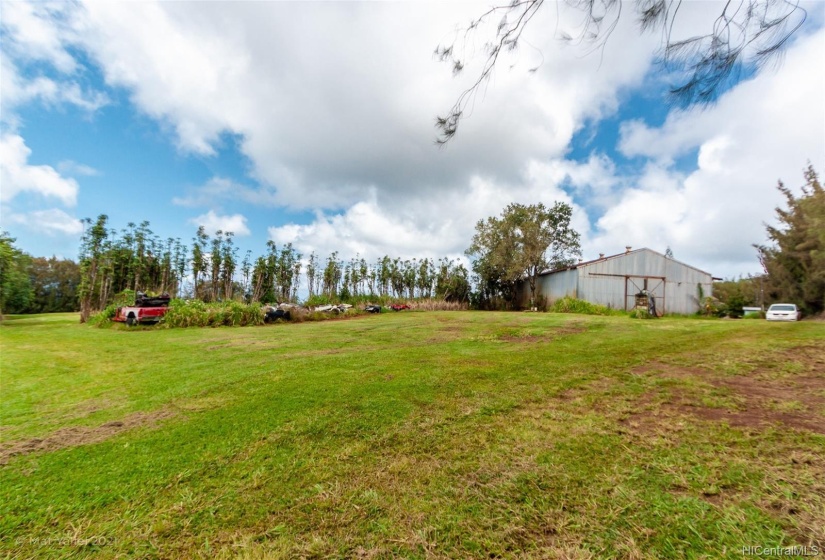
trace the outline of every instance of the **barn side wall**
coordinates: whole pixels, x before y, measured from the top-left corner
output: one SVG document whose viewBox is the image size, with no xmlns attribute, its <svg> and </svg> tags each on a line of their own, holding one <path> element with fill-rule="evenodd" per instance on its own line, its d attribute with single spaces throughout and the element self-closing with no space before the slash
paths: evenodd
<svg viewBox="0 0 825 560">
<path fill-rule="evenodd" d="M 566 296 L 573 297 L 620 310 L 632 308 L 634 294 L 644 288 L 644 280 L 646 276 L 648 290 L 655 298 L 657 311 L 672 314 L 694 314 L 700 309 L 697 286 L 701 284 L 705 296 L 712 295 L 712 280 L 711 275 L 648 249 L 642 249 L 589 263 L 583 263 L 574 269 L 560 271 L 540 276 L 537 285 L 539 298 L 544 298 L 549 303 Z M 522 307 L 528 307 L 530 294 L 527 282 L 522 282 L 518 301 Z M 667 279 L 662 281 L 655 277 Z"/>
<path fill-rule="evenodd" d="M 577 285 L 578 271 L 573 269 L 540 276 L 537 281 L 537 291 L 536 298 L 539 303 L 543 297 L 547 302 L 551 302 L 566 296 L 577 297 Z M 528 307 L 530 302 L 530 293 L 529 284 L 525 281 L 520 284 L 518 303 L 523 307 Z"/>
<path fill-rule="evenodd" d="M 583 265 L 578 268 L 578 290 L 579 298 L 616 309 L 625 309 L 633 306 L 632 295 L 644 286 L 644 277 L 648 277 L 648 289 L 656 296 L 658 312 L 681 314 L 691 314 L 699 311 L 699 302 L 697 285 L 701 284 L 705 295 L 712 295 L 712 280 L 711 275 L 649 250 L 638 250 L 630 253 Z M 631 276 L 631 281 L 627 283 L 626 276 Z M 665 277 L 665 282 L 654 277 Z"/>
</svg>

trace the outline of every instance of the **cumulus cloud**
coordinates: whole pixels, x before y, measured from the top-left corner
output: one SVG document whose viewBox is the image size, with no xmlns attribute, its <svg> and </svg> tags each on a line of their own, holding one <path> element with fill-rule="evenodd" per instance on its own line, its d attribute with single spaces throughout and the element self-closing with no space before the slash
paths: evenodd
<svg viewBox="0 0 825 560">
<path fill-rule="evenodd" d="M 251 233 L 246 224 L 247 218 L 241 214 L 225 215 L 220 215 L 211 210 L 209 212 L 189 220 L 190 223 L 196 226 L 203 226 L 209 235 L 213 235 L 218 231 L 227 232 L 231 232 L 236 236 L 247 236 Z"/>
<path fill-rule="evenodd" d="M 72 206 L 77 202 L 78 184 L 74 179 L 61 176 L 53 167 L 46 165 L 29 165 L 28 161 L 31 151 L 26 145 L 22 137 L 15 134 L 1 134 L 0 139 L 0 182 L 2 186 L 0 193 L 0 200 L 6 202 L 10 201 L 22 192 L 28 192 L 35 193 L 48 198 L 57 198 L 67 205 Z"/>
<path fill-rule="evenodd" d="M 62 9 L 66 7 L 56 3 L 12 2 L 3 2 L 2 30 L 6 33 L 5 48 L 11 50 L 19 57 L 28 59 L 48 62 L 63 73 L 71 73 L 76 69 L 77 65 L 75 60 L 66 50 L 61 37 L 60 23 L 63 19 Z"/>
<path fill-rule="evenodd" d="M 109 102 L 108 96 L 102 92 L 83 87 L 75 77 L 80 67 L 68 49 L 76 38 L 71 23 L 73 16 L 71 4 L 18 2 L 3 2 L 3 17 L 0 21 L 4 48 L 0 56 L 0 91 L 3 101 L 2 123 L 14 131 L 20 126 L 17 108 L 25 104 L 36 100 L 51 106 L 67 103 L 90 112 L 95 111 Z"/>
<path fill-rule="evenodd" d="M 577 201 L 574 224 L 582 232 L 586 253 L 613 252 L 629 244 L 662 250 L 670 244 L 678 256 L 713 270 L 726 259 L 746 267 L 751 243 L 763 239 L 761 226 L 778 200 L 772 186 L 776 178 L 796 178 L 808 157 L 821 169 L 823 129 L 822 74 L 822 31 L 801 40 L 787 52 L 785 66 L 732 89 L 709 111 L 672 112 L 663 126 L 653 127 L 640 120 L 623 123 L 619 148 L 628 161 L 611 160 L 604 147 L 582 162 L 566 160 L 575 133 L 618 111 L 621 99 L 647 82 L 658 36 L 640 36 L 632 17 L 623 17 L 605 49 L 584 57 L 581 49 L 562 48 L 548 29 L 573 30 L 573 14 L 548 8 L 540 11 L 524 36 L 523 49 L 504 62 L 470 106 L 457 138 L 445 150 L 434 150 L 433 116 L 444 113 L 477 75 L 479 60 L 469 60 L 463 77 L 453 80 L 448 68 L 431 60 L 432 47 L 448 38 L 453 24 L 478 16 L 488 4 L 352 3 L 120 3 L 92 2 L 59 8 L 26 5 L 3 24 L 13 47 L 1 54 L 3 102 L 68 102 L 93 110 L 107 100 L 74 81 L 81 60 L 97 65 L 108 86 L 125 90 L 137 110 L 162 124 L 182 152 L 214 156 L 224 134 L 234 135 L 248 166 L 247 180 L 219 176 L 172 197 L 174 205 L 210 210 L 190 222 L 250 236 L 245 215 L 222 215 L 225 202 L 315 210 L 313 222 L 270 227 L 270 239 L 309 251 L 409 256 L 460 255 L 469 243 L 476 220 L 496 214 L 509 202 Z M 683 3 L 676 37 L 705 32 L 725 2 Z M 25 74 L 18 66 L 32 60 L 48 61 L 61 76 Z M 681 160 L 698 152 L 693 171 Z M 65 10 L 52 17 L 47 9 Z"/>
<path fill-rule="evenodd" d="M 231 179 L 223 177 L 213 177 L 204 184 L 190 190 L 184 197 L 173 197 L 172 203 L 179 206 L 190 207 L 210 207 L 214 209 L 220 208 L 228 200 L 240 200 L 254 205 L 277 206 L 274 190 L 263 187 L 256 188 L 241 184 Z"/>
<path fill-rule="evenodd" d="M 518 57 L 505 64 L 476 102 L 457 142 L 440 152 L 433 148 L 433 116 L 446 110 L 472 77 L 473 65 L 468 66 L 466 79 L 453 80 L 448 68 L 433 61 L 430 54 L 455 23 L 482 12 L 486 5 L 358 4 L 207 3 L 193 13 L 185 3 L 88 4 L 82 12 L 78 34 L 89 53 L 100 64 L 109 84 L 125 87 L 140 110 L 170 125 L 182 150 L 212 154 L 217 140 L 223 132 L 240 135 L 242 152 L 250 159 L 252 176 L 269 189 L 272 202 L 297 208 L 344 209 L 363 200 L 373 191 L 380 191 L 383 199 L 406 196 L 412 190 L 423 196 L 466 187 L 473 175 L 491 175 L 508 182 L 519 176 L 526 160 L 561 156 L 583 120 L 608 113 L 617 108 L 617 90 L 642 80 L 652 56 L 649 40 L 640 40 L 631 18 L 624 19 L 611 40 L 618 42 L 631 37 L 624 48 L 605 51 L 602 56 L 583 57 L 576 49 L 560 49 L 557 41 L 543 31 L 555 17 L 555 9 L 542 12 L 528 41 L 538 49 L 524 52 L 526 59 L 545 58 L 538 73 L 528 73 Z"/>
<path fill-rule="evenodd" d="M 775 188 L 777 180 L 782 179 L 792 188 L 802 183 L 802 170 L 810 160 L 818 170 L 825 167 L 825 106 L 822 102 L 825 76 L 810 69 L 821 66 L 825 31 L 821 30 L 801 40 L 788 51 L 785 63 L 777 72 L 763 73 L 728 92 L 717 105 L 705 111 L 675 112 L 658 129 L 634 122 L 623 128 L 621 147 L 625 154 L 648 157 L 652 160 L 633 187 L 624 191 L 620 200 L 598 220 L 596 242 L 608 247 L 649 244 L 656 239 L 659 251 L 669 244 L 676 254 L 689 262 L 699 262 L 715 273 L 727 275 L 748 271 L 759 272 L 752 244 L 765 242 L 764 222 L 773 222 L 773 208 L 783 202 Z M 697 149 L 696 170 L 686 174 L 673 169 L 671 163 L 678 157 Z"/>
<path fill-rule="evenodd" d="M 541 202 L 551 206 L 555 201 L 564 201 L 574 206 L 574 226 L 580 229 L 587 229 L 587 216 L 558 185 L 563 177 L 552 165 L 533 162 L 525 167 L 518 181 L 504 184 L 488 177 L 474 177 L 464 190 L 445 190 L 440 196 L 421 199 L 410 205 L 394 205 L 389 201 L 381 201 L 379 192 L 374 193 L 371 199 L 357 203 L 340 213 L 318 213 L 313 223 L 303 225 L 291 224 L 269 228 L 269 238 L 279 244 L 292 243 L 304 254 L 314 251 L 320 254 L 328 254 L 334 251 L 347 256 L 357 254 L 372 259 L 387 255 L 405 258 L 420 257 L 438 258 L 442 256 L 461 257 L 468 246 L 478 220 L 498 214 L 511 202 L 530 204 Z"/>
<path fill-rule="evenodd" d="M 46 234 L 50 236 L 79 236 L 83 231 L 83 225 L 80 220 L 68 214 L 62 210 L 54 209 L 34 211 L 22 214 L 11 213 L 7 218 L 10 223 L 23 225 L 30 230 Z"/>
</svg>

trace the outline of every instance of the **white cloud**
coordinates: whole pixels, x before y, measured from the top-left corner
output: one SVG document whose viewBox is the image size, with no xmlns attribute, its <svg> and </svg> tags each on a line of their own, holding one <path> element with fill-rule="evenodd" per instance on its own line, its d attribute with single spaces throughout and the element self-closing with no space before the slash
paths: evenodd
<svg viewBox="0 0 825 560">
<path fill-rule="evenodd" d="M 186 3 L 89 3 L 78 15 L 77 34 L 88 53 L 102 66 L 108 84 L 128 88 L 135 104 L 144 112 L 172 127 L 181 149 L 210 155 L 223 132 L 241 135 L 240 149 L 250 158 L 252 176 L 263 184 L 262 194 L 270 202 L 298 208 L 344 209 L 366 199 L 372 191 L 380 191 L 382 200 L 415 191 L 425 196 L 466 188 L 473 175 L 494 176 L 505 182 L 518 178 L 526 160 L 561 156 L 583 119 L 609 113 L 617 107 L 617 89 L 641 81 L 650 63 L 652 38 L 640 39 L 631 18 L 624 18 L 611 39 L 626 46 L 583 58 L 579 49 L 564 49 L 543 30 L 552 26 L 556 10 L 544 10 L 525 39 L 543 53 L 526 47 L 518 57 L 506 61 L 485 91 L 480 94 L 457 140 L 444 151 L 434 150 L 434 115 L 445 112 L 479 67 L 468 66 L 466 77 L 453 81 L 448 68 L 432 60 L 431 52 L 456 22 L 464 21 L 484 10 L 485 4 L 422 4 L 206 3 L 193 12 Z M 545 62 L 534 75 L 526 70 L 543 56 Z M 179 196 L 177 203 L 194 202 Z"/>
<path fill-rule="evenodd" d="M 247 218 L 240 214 L 226 215 L 220 215 L 211 210 L 207 213 L 191 219 L 187 221 L 196 226 L 203 226 L 208 234 L 213 235 L 219 230 L 223 232 L 231 232 L 236 236 L 247 236 L 251 233 L 246 224 Z"/>
<path fill-rule="evenodd" d="M 511 202 L 530 204 L 541 202 L 550 205 L 557 200 L 573 204 L 570 198 L 558 185 L 563 176 L 553 165 L 533 162 L 526 166 L 517 182 L 505 184 L 489 178 L 474 177 L 463 191 L 445 189 L 441 195 L 399 204 L 396 199 L 380 200 L 380 193 L 375 193 L 369 200 L 356 203 L 340 213 L 328 214 L 319 212 L 312 223 L 304 225 L 291 224 L 269 228 L 269 238 L 280 245 L 291 243 L 305 255 L 313 251 L 323 256 L 337 250 L 343 258 L 358 254 L 371 260 L 386 255 L 403 258 L 422 257 L 460 257 L 469 245 L 477 221 L 492 215 L 497 215 Z M 587 228 L 587 217 L 574 203 L 574 225 L 581 230 Z"/>
<path fill-rule="evenodd" d="M 83 231 L 83 225 L 80 220 L 59 209 L 49 209 L 20 214 L 11 213 L 8 217 L 9 222 L 22 225 L 31 230 L 51 236 L 79 236 Z"/>
<path fill-rule="evenodd" d="M 0 23 L 6 34 L 4 45 L 6 50 L 12 50 L 16 56 L 28 59 L 48 62 L 63 73 L 71 73 L 76 69 L 77 65 L 73 57 L 66 51 L 61 35 L 60 23 L 63 19 L 62 9 L 70 7 L 56 3 L 28 2 L 3 2 L 3 17 Z"/>
<path fill-rule="evenodd" d="M 190 207 L 210 207 L 217 210 L 228 200 L 239 200 L 255 205 L 276 206 L 276 195 L 273 189 L 267 189 L 266 187 L 254 188 L 244 185 L 225 177 L 213 177 L 204 184 L 188 191 L 188 195 L 181 197 L 173 197 L 172 203 L 179 206 Z"/>
<path fill-rule="evenodd" d="M 38 100 L 48 106 L 71 104 L 91 113 L 109 103 L 109 99 L 103 92 L 91 90 L 78 82 L 77 75 L 80 67 L 67 48 L 74 42 L 74 33 L 71 23 L 74 14 L 72 3 L 23 2 L 3 2 L 3 16 L 0 20 L 3 36 L 3 49 L 0 53 L 0 93 L 3 103 L 1 122 L 14 132 L 21 126 L 17 109 L 24 104 Z"/>
<path fill-rule="evenodd" d="M 83 176 L 97 176 L 101 174 L 99 170 L 87 165 L 78 163 L 71 160 L 64 160 L 58 163 L 57 168 L 60 173 L 68 175 Z"/>
<path fill-rule="evenodd" d="M 623 128 L 622 147 L 626 154 L 650 157 L 659 162 L 648 166 L 634 188 L 624 191 L 620 202 L 608 210 L 597 223 L 599 233 L 593 241 L 611 251 L 627 244 L 636 246 L 650 245 L 659 250 L 670 244 L 679 259 L 699 264 L 718 275 L 760 271 L 752 244 L 766 242 L 764 223 L 774 221 L 773 208 L 783 203 L 775 185 L 782 178 L 791 189 L 801 184 L 802 170 L 810 160 L 818 170 L 825 168 L 825 105 L 821 99 L 825 87 L 825 74 L 810 70 L 822 65 L 825 30 L 821 30 L 802 39 L 788 51 L 784 65 L 775 72 L 765 72 L 727 92 L 717 105 L 704 111 L 676 112 L 670 115 L 662 127 L 652 128 L 636 123 Z M 670 161 L 697 149 L 696 170 L 685 176 L 669 168 Z"/>
<path fill-rule="evenodd" d="M 27 77 L 21 76 L 19 69 L 4 53 L 0 53 L 0 93 L 3 103 L 3 110 L 0 120 L 12 130 L 17 130 L 20 124 L 17 109 L 29 102 L 39 101 L 48 106 L 55 106 L 66 103 L 74 105 L 86 111 L 92 112 L 109 103 L 108 97 L 102 92 L 84 90 L 79 84 L 70 80 L 56 80 L 40 75 Z"/>
<path fill-rule="evenodd" d="M 466 21 L 484 11 L 488 4 L 422 3 L 92 3 L 67 6 L 60 16 L 49 18 L 45 7 L 25 7 L 12 17 L 14 47 L 2 55 L 4 105 L 39 100 L 48 103 L 72 103 L 93 110 L 106 100 L 79 86 L 77 61 L 97 63 L 109 87 L 124 88 L 137 109 L 170 131 L 181 151 L 209 156 L 215 153 L 224 133 L 234 135 L 249 167 L 250 186 L 220 175 L 171 199 L 177 205 L 210 210 L 191 222 L 250 236 L 245 215 L 221 213 L 227 202 L 314 209 L 317 217 L 311 224 L 272 227 L 268 234 L 279 243 L 294 242 L 300 249 L 368 255 L 431 256 L 463 253 L 477 220 L 498 213 L 508 202 L 572 201 L 562 186 L 587 208 L 576 208 L 575 219 L 589 254 L 645 245 L 661 250 L 670 244 L 679 257 L 717 271 L 721 263 L 754 263 L 749 244 L 763 239 L 762 226 L 778 199 L 772 185 L 779 176 L 791 182 L 809 157 L 821 169 L 823 131 L 822 74 L 822 31 L 791 48 L 781 69 L 736 87 L 709 111 L 673 112 L 662 127 L 653 128 L 638 120 L 622 124 L 620 150 L 643 168 L 640 174 L 598 152 L 579 164 L 565 159 L 574 133 L 616 111 L 622 98 L 645 82 L 658 36 L 640 37 L 632 17 L 623 17 L 604 51 L 585 56 L 579 48 L 561 48 L 548 29 L 555 29 L 555 5 L 548 4 L 528 29 L 521 51 L 506 59 L 471 106 L 457 138 L 444 150 L 434 150 L 433 116 L 444 113 L 477 74 L 478 59 L 457 79 L 430 57 L 433 47 L 447 36 L 454 23 Z M 676 38 L 707 29 L 724 2 L 683 3 Z M 17 70 L 31 58 L 50 62 L 63 76 L 40 76 Z M 697 151 L 696 172 L 676 171 L 672 163 Z M 570 27 L 570 17 L 563 14 L 560 28 Z M 75 48 L 84 55 L 68 62 Z M 598 221 L 592 229 L 586 211 Z M 28 59 L 20 45 L 31 45 Z M 597 137 L 598 150 L 610 152 Z M 541 61 L 536 74 L 526 70 Z"/>
<path fill-rule="evenodd" d="M 0 139 L 0 183 L 3 187 L 0 191 L 0 200 L 7 202 L 23 192 L 31 192 L 50 198 L 57 198 L 67 205 L 71 206 L 75 205 L 78 191 L 78 184 L 74 179 L 62 177 L 53 167 L 46 165 L 29 165 L 27 161 L 32 151 L 26 146 L 22 137 L 15 134 L 1 134 Z"/>
</svg>

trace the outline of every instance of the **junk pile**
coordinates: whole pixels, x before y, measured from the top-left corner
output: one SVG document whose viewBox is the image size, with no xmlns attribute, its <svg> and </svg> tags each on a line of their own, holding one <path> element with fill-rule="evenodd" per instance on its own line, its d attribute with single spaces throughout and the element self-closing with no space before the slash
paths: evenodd
<svg viewBox="0 0 825 560">
<path fill-rule="evenodd" d="M 164 293 L 158 296 L 148 296 L 144 293 L 139 291 L 136 294 L 135 303 L 135 307 L 168 307 L 171 297 L 168 293 Z"/>
<path fill-rule="evenodd" d="M 300 306 L 288 303 L 281 303 L 276 306 L 270 305 L 264 305 L 264 322 L 269 323 L 279 319 L 282 320 L 290 320 L 293 312 Z"/>
<path fill-rule="evenodd" d="M 264 305 L 264 319 L 265 323 L 269 323 L 279 320 L 290 321 L 294 316 L 313 312 L 326 313 L 333 315 L 338 315 L 345 314 L 353 308 L 352 305 L 343 303 L 334 305 L 330 304 L 311 307 L 300 306 L 295 304 L 285 303 L 280 303 L 275 305 L 270 304 Z M 378 314 L 384 309 L 381 305 L 369 304 L 362 309 L 369 314 Z M 397 311 L 412 309 L 408 304 L 394 304 L 385 308 Z"/>
<path fill-rule="evenodd" d="M 317 306 L 311 309 L 314 312 L 328 312 L 334 314 L 338 314 L 345 313 L 354 306 L 347 304 L 339 304 L 337 305 L 327 305 Z"/>
</svg>

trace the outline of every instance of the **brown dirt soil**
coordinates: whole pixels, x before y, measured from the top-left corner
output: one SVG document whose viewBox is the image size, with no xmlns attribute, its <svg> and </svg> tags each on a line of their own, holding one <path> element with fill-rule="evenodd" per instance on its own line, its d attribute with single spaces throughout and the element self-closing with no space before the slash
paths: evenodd
<svg viewBox="0 0 825 560">
<path fill-rule="evenodd" d="M 819 346 L 812 345 L 795 348 L 786 352 L 785 356 L 792 360 L 800 362 L 804 365 L 808 366 L 812 371 L 817 371 L 821 374 L 825 374 L 825 349 Z M 825 314 L 822 319 L 825 320 Z"/>
<path fill-rule="evenodd" d="M 69 447 L 99 443 L 126 431 L 140 427 L 153 425 L 177 414 L 173 411 L 166 409 L 161 409 L 150 412 L 137 412 L 129 415 L 120 420 L 107 422 L 97 427 L 83 426 L 77 426 L 62 428 L 42 438 L 33 438 L 28 440 L 5 442 L 0 450 L 0 465 L 8 463 L 11 457 L 18 455 L 23 455 L 40 451 L 53 451 Z"/>
<path fill-rule="evenodd" d="M 522 336 L 516 335 L 509 335 L 501 336 L 500 340 L 508 342 L 535 343 L 551 341 L 560 336 L 567 336 L 581 333 L 586 331 L 586 329 L 582 327 L 559 327 L 557 328 L 549 329 L 545 332 L 539 335 L 526 335 Z"/>
<path fill-rule="evenodd" d="M 709 421 L 724 421 L 733 426 L 747 428 L 761 428 L 766 425 L 775 424 L 825 434 L 825 418 L 822 413 L 825 408 L 825 351 L 817 347 L 802 347 L 788 351 L 787 355 L 790 359 L 804 364 L 808 371 L 775 379 L 767 378 L 759 368 L 748 375 L 717 377 L 711 370 L 678 366 L 656 362 L 643 365 L 633 372 L 638 375 L 658 375 L 675 378 L 697 378 L 716 387 L 728 390 L 737 402 L 737 409 L 707 407 L 697 403 L 695 399 L 677 391 L 671 400 L 654 408 L 643 406 L 628 419 L 631 424 L 648 425 L 650 417 L 671 417 L 675 414 L 690 415 Z M 654 396 L 647 396 L 646 403 L 650 402 Z"/>
</svg>

